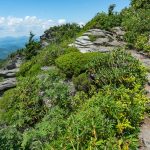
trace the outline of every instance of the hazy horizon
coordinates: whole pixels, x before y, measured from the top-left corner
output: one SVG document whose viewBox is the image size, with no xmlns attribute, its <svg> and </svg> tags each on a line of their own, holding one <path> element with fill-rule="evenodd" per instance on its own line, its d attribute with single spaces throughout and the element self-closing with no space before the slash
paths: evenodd
<svg viewBox="0 0 150 150">
<path fill-rule="evenodd" d="M 115 11 L 119 11 L 123 8 L 129 6 L 130 1 L 128 0 L 121 1 L 119 0 L 107 0 L 103 1 L 97 0 L 85 0 L 87 1 L 79 0 L 57 0 L 53 1 L 45 0 L 44 1 L 40 0 L 3 0 L 1 1 L 0 2 L 0 33 L 1 31 L 0 37 L 5 37 L 9 36 L 14 37 L 26 36 L 29 35 L 30 30 L 31 31 L 38 36 L 42 35 L 45 30 L 52 26 L 59 25 L 67 23 L 73 23 L 71 22 L 77 23 L 81 25 L 87 23 L 92 17 L 96 15 L 96 13 L 104 11 L 105 12 L 106 12 L 110 4 L 116 4 L 116 6 Z"/>
</svg>

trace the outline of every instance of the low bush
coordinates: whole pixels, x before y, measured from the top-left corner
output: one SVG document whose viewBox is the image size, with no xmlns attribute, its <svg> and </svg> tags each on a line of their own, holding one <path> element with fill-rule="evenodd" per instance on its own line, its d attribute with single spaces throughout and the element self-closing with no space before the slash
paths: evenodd
<svg viewBox="0 0 150 150">
<path fill-rule="evenodd" d="M 0 102 L 0 119 L 2 124 L 12 125 L 16 127 L 21 131 L 27 128 L 32 126 L 42 118 L 45 113 L 43 102 L 39 94 L 40 94 L 39 80 L 36 77 L 32 76 L 34 77 L 30 77 L 20 78 L 18 82 L 17 88 L 12 89 L 6 92 Z"/>
<path fill-rule="evenodd" d="M 109 30 L 113 27 L 120 26 L 121 24 L 121 17 L 120 15 L 116 13 L 117 14 L 107 15 L 109 14 L 102 12 L 104 13 L 98 13 L 92 20 L 87 23 L 83 29 L 86 31 L 87 30 L 96 28 L 98 29 L 102 29 Z"/>
<path fill-rule="evenodd" d="M 54 107 L 50 109 L 49 110 L 46 116 L 34 127 L 35 128 L 28 131 L 25 131 L 23 135 L 23 139 L 22 144 L 23 149 L 34 149 L 39 150 L 43 149 L 44 145 L 46 145 L 46 143 L 56 140 L 57 138 L 63 134 L 64 126 L 65 122 L 64 121 L 65 117 L 64 117 L 66 113 L 65 112 L 64 110 L 58 107 Z"/>
<path fill-rule="evenodd" d="M 150 52 L 150 44 L 148 44 L 148 39 L 149 41 L 148 36 L 144 35 L 139 35 L 141 36 L 138 36 L 136 41 L 135 46 L 138 50 L 142 50 L 146 52 Z"/>
<path fill-rule="evenodd" d="M 84 73 L 87 69 L 87 65 L 94 57 L 101 56 L 102 54 L 98 52 L 88 53 L 82 54 L 84 53 L 76 52 L 71 52 L 71 53 L 60 56 L 57 60 L 56 58 L 56 64 L 59 69 L 61 69 L 61 71 L 67 75 L 67 77 L 77 76 L 82 73 Z"/>
<path fill-rule="evenodd" d="M 85 71 L 85 65 L 86 65 L 88 61 L 84 56 L 82 53 L 78 52 L 74 52 L 64 55 L 60 56 L 57 60 L 56 58 L 56 63 L 57 67 L 61 69 L 68 77 L 72 77 L 73 75 L 77 76 L 78 75 L 82 72 Z"/>
<path fill-rule="evenodd" d="M 114 85 L 117 87 L 123 84 L 125 86 L 128 88 L 133 88 L 135 83 L 140 83 L 138 84 L 144 85 L 144 84 L 146 80 L 146 70 L 139 62 L 139 61 L 134 58 L 129 54 L 124 51 L 125 50 L 119 50 L 119 49 L 107 54 L 102 55 L 104 56 L 99 56 L 93 57 L 93 58 L 88 65 L 88 70 L 87 72 L 93 81 L 95 85 L 99 88 L 109 84 Z"/>
<path fill-rule="evenodd" d="M 91 84 L 92 86 L 91 81 L 87 74 L 85 73 L 80 74 L 79 76 L 74 78 L 73 81 L 74 84 L 76 89 L 78 90 L 76 91 L 84 91 L 85 93 L 89 93 L 89 92 L 91 88 Z"/>
<path fill-rule="evenodd" d="M 59 72 L 59 70 L 54 68 L 55 69 L 51 69 L 48 73 L 42 75 L 40 81 L 40 90 L 41 90 L 43 94 L 42 95 L 44 102 L 47 106 L 49 108 L 56 106 L 60 106 L 58 107 L 62 108 L 66 109 L 66 112 L 69 111 L 69 106 L 71 102 L 70 100 L 71 100 L 70 94 L 69 85 L 65 84 L 65 79 L 64 75 Z"/>
<path fill-rule="evenodd" d="M 50 29 L 46 30 L 45 33 L 46 36 L 44 37 L 42 37 L 42 39 L 47 41 L 52 44 L 54 43 L 59 44 L 63 42 L 67 42 L 71 41 L 71 40 L 76 38 L 77 34 L 81 31 L 81 29 L 79 25 L 74 23 L 70 24 L 69 23 L 62 25 L 58 26 L 50 27 Z"/>
<path fill-rule="evenodd" d="M 25 77 L 26 76 L 30 76 L 38 74 L 38 73 L 41 69 L 41 65 L 39 63 L 38 64 L 36 59 L 32 59 L 32 60 L 26 62 L 22 64 L 18 73 L 17 72 L 17 76 L 21 76 Z"/>
<path fill-rule="evenodd" d="M 127 89 L 123 86 L 118 89 L 114 89 L 110 87 L 106 87 L 97 94 L 87 101 L 79 111 L 73 115 L 69 117 L 66 123 L 66 130 L 65 135 L 56 140 L 49 144 L 48 149 L 57 149 L 59 150 L 64 149 L 100 149 L 98 150 L 109 149 L 115 150 L 122 149 L 136 149 L 138 146 L 138 141 L 136 140 L 137 136 L 137 132 L 140 122 L 143 117 L 144 112 L 145 108 L 145 104 L 147 100 L 142 94 L 138 88 L 138 85 L 132 90 Z"/>
<path fill-rule="evenodd" d="M 10 149 L 14 150 L 21 149 L 22 135 L 21 133 L 16 130 L 16 128 L 7 126 L 8 127 L 0 127 L 0 149 L 3 150 L 12 150 Z"/>
</svg>

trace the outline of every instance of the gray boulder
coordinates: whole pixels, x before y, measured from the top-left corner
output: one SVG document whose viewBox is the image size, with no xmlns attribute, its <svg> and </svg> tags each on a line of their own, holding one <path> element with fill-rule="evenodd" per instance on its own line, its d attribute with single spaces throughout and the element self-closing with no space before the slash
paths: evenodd
<svg viewBox="0 0 150 150">
<path fill-rule="evenodd" d="M 13 77 L 15 77 L 17 72 L 20 70 L 18 69 L 13 69 L 11 70 L 0 70 L 0 77 L 8 78 Z"/>
<path fill-rule="evenodd" d="M 7 90 L 16 86 L 16 79 L 14 78 L 8 78 L 10 79 L 6 79 L 2 82 L 0 82 L 0 92 L 6 91 Z"/>
<path fill-rule="evenodd" d="M 117 38 L 119 37 L 117 36 L 122 36 L 124 35 L 124 31 L 122 31 L 120 27 L 115 27 L 112 32 L 99 29 L 91 29 L 89 30 L 81 36 L 76 39 L 74 43 L 68 45 L 70 46 L 78 48 L 82 53 L 91 52 L 99 51 L 100 52 L 108 52 L 114 49 L 114 48 L 121 47 L 122 47 L 126 44 Z M 95 40 L 93 41 L 91 40 L 91 36 L 93 36 Z"/>
<path fill-rule="evenodd" d="M 123 29 L 120 27 L 115 27 L 110 30 L 116 34 L 116 35 L 123 36 L 125 34 L 125 30 L 124 32 Z"/>
</svg>

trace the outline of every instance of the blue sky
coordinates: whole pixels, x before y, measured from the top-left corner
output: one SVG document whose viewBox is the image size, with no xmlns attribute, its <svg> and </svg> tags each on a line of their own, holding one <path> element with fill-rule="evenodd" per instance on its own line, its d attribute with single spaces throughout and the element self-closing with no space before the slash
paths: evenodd
<svg viewBox="0 0 150 150">
<path fill-rule="evenodd" d="M 38 34 L 42 34 L 42 32 L 50 26 L 62 24 L 66 22 L 86 23 L 88 21 L 98 12 L 104 11 L 106 12 L 110 4 L 116 4 L 116 11 L 119 11 L 126 6 L 129 6 L 130 0 L 0 0 L 0 30 L 1 34 L 0 36 L 21 36 L 32 30 Z"/>
</svg>

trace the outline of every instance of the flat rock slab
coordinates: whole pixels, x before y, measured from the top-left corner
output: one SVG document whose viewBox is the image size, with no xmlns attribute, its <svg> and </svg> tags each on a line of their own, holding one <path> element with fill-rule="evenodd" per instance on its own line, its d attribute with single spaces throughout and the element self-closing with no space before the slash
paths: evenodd
<svg viewBox="0 0 150 150">
<path fill-rule="evenodd" d="M 2 82 L 0 82 L 0 92 L 6 91 L 7 90 L 16 86 L 16 78 L 8 78 L 10 79 L 6 79 Z"/>
<path fill-rule="evenodd" d="M 139 149 L 140 150 L 150 150 L 150 118 L 149 117 L 145 117 L 144 122 L 141 127 L 141 131 L 139 137 L 140 138 L 141 146 Z"/>
<path fill-rule="evenodd" d="M 71 46 L 75 47 L 80 50 L 79 51 L 83 53 L 90 52 L 109 52 L 109 51 L 119 47 L 121 47 L 125 45 L 125 43 L 121 41 L 120 42 L 116 36 L 118 34 L 119 37 L 119 34 L 123 35 L 122 34 L 124 33 L 120 33 L 122 29 L 118 27 L 118 28 L 115 29 L 115 31 L 111 32 L 99 29 L 93 29 L 89 30 L 81 36 L 76 39 L 74 43 L 68 45 Z M 93 42 L 90 37 L 91 36 L 93 36 L 95 39 Z"/>
<path fill-rule="evenodd" d="M 140 129 L 140 133 L 139 138 L 140 142 L 140 146 L 139 150 L 150 150 L 150 118 L 149 116 L 145 116 L 145 118 Z M 147 68 L 150 68 L 150 58 L 149 58 L 142 54 L 134 50 L 130 51 L 129 51 L 133 57 L 139 60 L 143 65 L 144 66 Z M 148 82 L 145 86 L 145 90 L 147 91 L 147 97 L 150 98 L 150 73 L 148 73 L 147 76 Z"/>
<path fill-rule="evenodd" d="M 8 78 L 13 77 L 15 77 L 17 72 L 20 70 L 18 69 L 14 69 L 12 70 L 0 70 L 0 77 Z"/>
<path fill-rule="evenodd" d="M 134 50 L 129 50 L 129 51 L 133 57 L 134 57 L 140 61 L 145 67 L 150 68 L 150 58 L 149 58 L 138 52 Z"/>
</svg>

